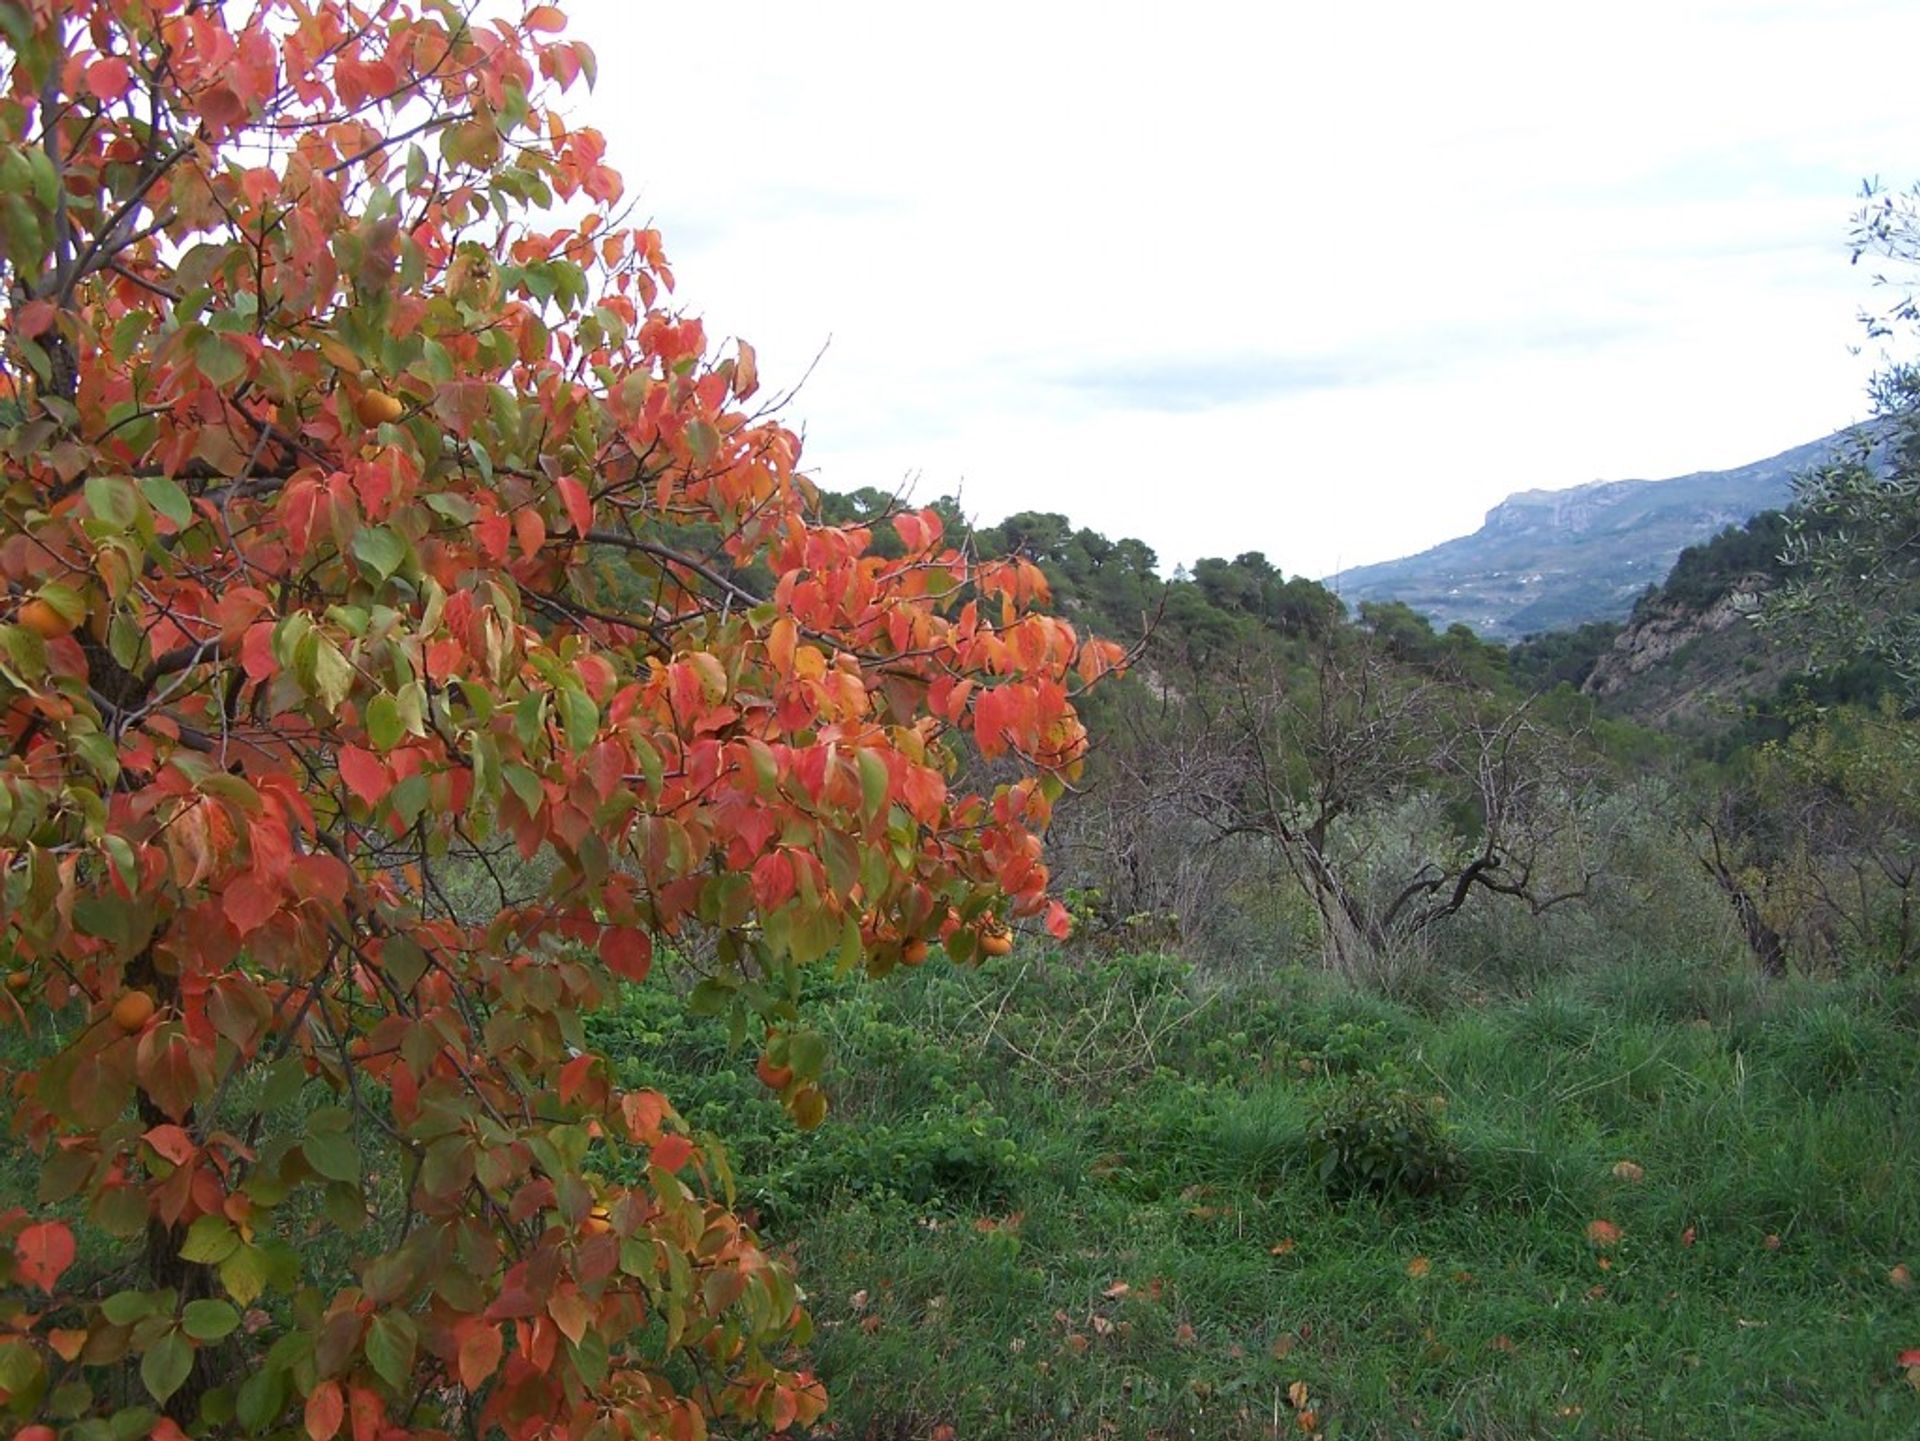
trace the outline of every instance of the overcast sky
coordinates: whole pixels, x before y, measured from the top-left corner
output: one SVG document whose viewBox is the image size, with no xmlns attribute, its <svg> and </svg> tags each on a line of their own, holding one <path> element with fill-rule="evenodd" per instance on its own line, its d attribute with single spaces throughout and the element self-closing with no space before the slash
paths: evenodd
<svg viewBox="0 0 1920 1441">
<path fill-rule="evenodd" d="M 575 31 L 599 51 L 600 87 L 575 113 L 604 130 L 641 215 L 662 227 L 684 307 L 755 344 L 768 382 L 792 385 L 827 347 L 789 412 L 819 483 L 957 494 L 981 522 L 1035 508 L 1154 545 L 1165 565 L 1258 549 L 1293 574 L 1401 556 L 1470 529 L 1507 492 L 1744 464 L 1859 419 L 1872 362 L 1855 315 L 1871 301 L 1866 264 L 1850 269 L 1844 240 L 1861 179 L 1920 180 L 1920 111 L 1910 92 L 1920 21 L 1915 0 L 1430 3 L 945 4 L 569 0 Z"/>
</svg>

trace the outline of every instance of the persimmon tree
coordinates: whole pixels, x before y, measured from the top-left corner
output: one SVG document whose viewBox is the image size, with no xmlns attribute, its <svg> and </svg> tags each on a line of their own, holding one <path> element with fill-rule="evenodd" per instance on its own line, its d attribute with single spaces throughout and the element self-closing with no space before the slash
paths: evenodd
<svg viewBox="0 0 1920 1441">
<path fill-rule="evenodd" d="M 866 527 L 818 524 L 792 432 L 756 410 L 753 350 L 716 355 L 698 321 L 674 310 L 660 236 L 625 224 L 601 137 L 555 107 L 595 66 L 551 5 L 496 13 L 447 0 L 3 0 L 0 171 L 5 389 L 0 402 L 0 956 L 9 1110 L 40 1181 L 0 1216 L 0 1406 L 23 1436 L 702 1436 L 713 1421 L 781 1429 L 819 1414 L 823 1393 L 795 1359 L 808 1326 L 792 1274 L 729 1209 L 725 1159 L 654 1092 L 621 1090 L 582 1021 L 665 954 L 704 957 L 703 997 L 767 1040 L 760 1070 L 804 1126 L 824 1115 L 821 1046 L 796 1023 L 801 968 L 913 963 L 936 937 L 963 962 L 1022 915 L 1057 925 L 1037 835 L 1085 743 L 1071 694 L 1118 658 L 1044 612 L 1045 583 L 1028 563 L 973 564 L 928 512 L 895 515 L 884 559 Z M 961 748 L 1020 761 L 1020 776 L 983 796 L 950 784 Z"/>
</svg>

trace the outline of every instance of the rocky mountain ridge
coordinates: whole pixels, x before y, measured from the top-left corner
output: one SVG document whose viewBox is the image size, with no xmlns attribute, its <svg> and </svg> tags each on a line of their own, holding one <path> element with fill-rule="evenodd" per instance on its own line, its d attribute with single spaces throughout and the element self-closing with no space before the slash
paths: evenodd
<svg viewBox="0 0 1920 1441">
<path fill-rule="evenodd" d="M 1480 530 L 1409 557 L 1350 570 L 1327 581 L 1348 603 L 1397 600 L 1428 616 L 1438 628 L 1462 622 L 1489 639 L 1510 640 L 1593 621 L 1625 619 L 1646 587 L 1660 583 L 1681 550 L 1759 512 L 1787 504 L 1795 478 L 1836 456 L 1854 437 L 1844 430 L 1745 466 L 1658 480 L 1597 481 L 1565 489 L 1518 491 L 1490 509 Z"/>
</svg>

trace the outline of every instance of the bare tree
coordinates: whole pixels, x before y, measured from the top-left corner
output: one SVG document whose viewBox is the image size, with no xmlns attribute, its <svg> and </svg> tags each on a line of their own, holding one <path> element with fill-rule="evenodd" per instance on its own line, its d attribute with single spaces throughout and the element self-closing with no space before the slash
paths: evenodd
<svg viewBox="0 0 1920 1441">
<path fill-rule="evenodd" d="M 1217 842 L 1256 837 L 1304 892 L 1318 914 L 1330 964 L 1359 973 L 1458 914 L 1478 896 L 1504 896 L 1538 914 L 1588 894 L 1596 874 L 1581 832 L 1595 772 L 1581 741 L 1535 721 L 1528 702 L 1500 706 L 1482 690 L 1392 664 L 1370 637 L 1352 635 L 1318 645 L 1307 667 L 1290 668 L 1270 653 L 1247 659 L 1209 693 L 1195 696 L 1194 752 L 1181 761 L 1184 808 Z M 1447 822 L 1386 853 L 1388 812 L 1423 791 L 1442 800 Z"/>
</svg>

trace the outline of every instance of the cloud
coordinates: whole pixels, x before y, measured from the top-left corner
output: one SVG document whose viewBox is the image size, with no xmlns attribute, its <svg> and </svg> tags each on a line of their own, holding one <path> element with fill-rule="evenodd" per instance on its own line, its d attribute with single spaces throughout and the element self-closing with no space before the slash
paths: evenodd
<svg viewBox="0 0 1920 1441">
<path fill-rule="evenodd" d="M 982 518 L 1042 507 L 1113 535 L 1137 534 L 1170 561 L 1258 547 L 1301 574 L 1403 554 L 1472 528 L 1507 491 L 1741 464 L 1839 427 L 1864 409 L 1857 311 L 1874 301 L 1867 267 L 1846 265 L 1845 229 L 1863 175 L 1920 176 L 1920 113 L 1900 86 L 1862 80 L 1863 57 L 1920 53 L 1920 5 L 1900 0 L 1618 0 L 1604 12 L 1511 0 L 1448 8 L 1410 0 L 1342 8 L 1198 0 L 1177 12 L 1124 0 L 974 0 L 965 7 L 844 0 L 638 7 L 628 0 L 573 0 L 576 28 L 601 52 L 602 90 L 579 107 L 664 233 L 685 303 L 718 335 L 750 337 L 770 386 L 790 384 L 833 342 L 790 413 L 825 484 L 890 486 L 918 474 L 925 496 L 961 489 Z"/>
<path fill-rule="evenodd" d="M 1194 412 L 1376 382 L 1386 367 L 1369 368 L 1355 360 L 1255 354 L 1241 357 L 1169 358 L 1125 361 L 1095 361 L 1051 375 L 1051 383 L 1087 397 L 1097 406 L 1172 412 Z"/>
</svg>

